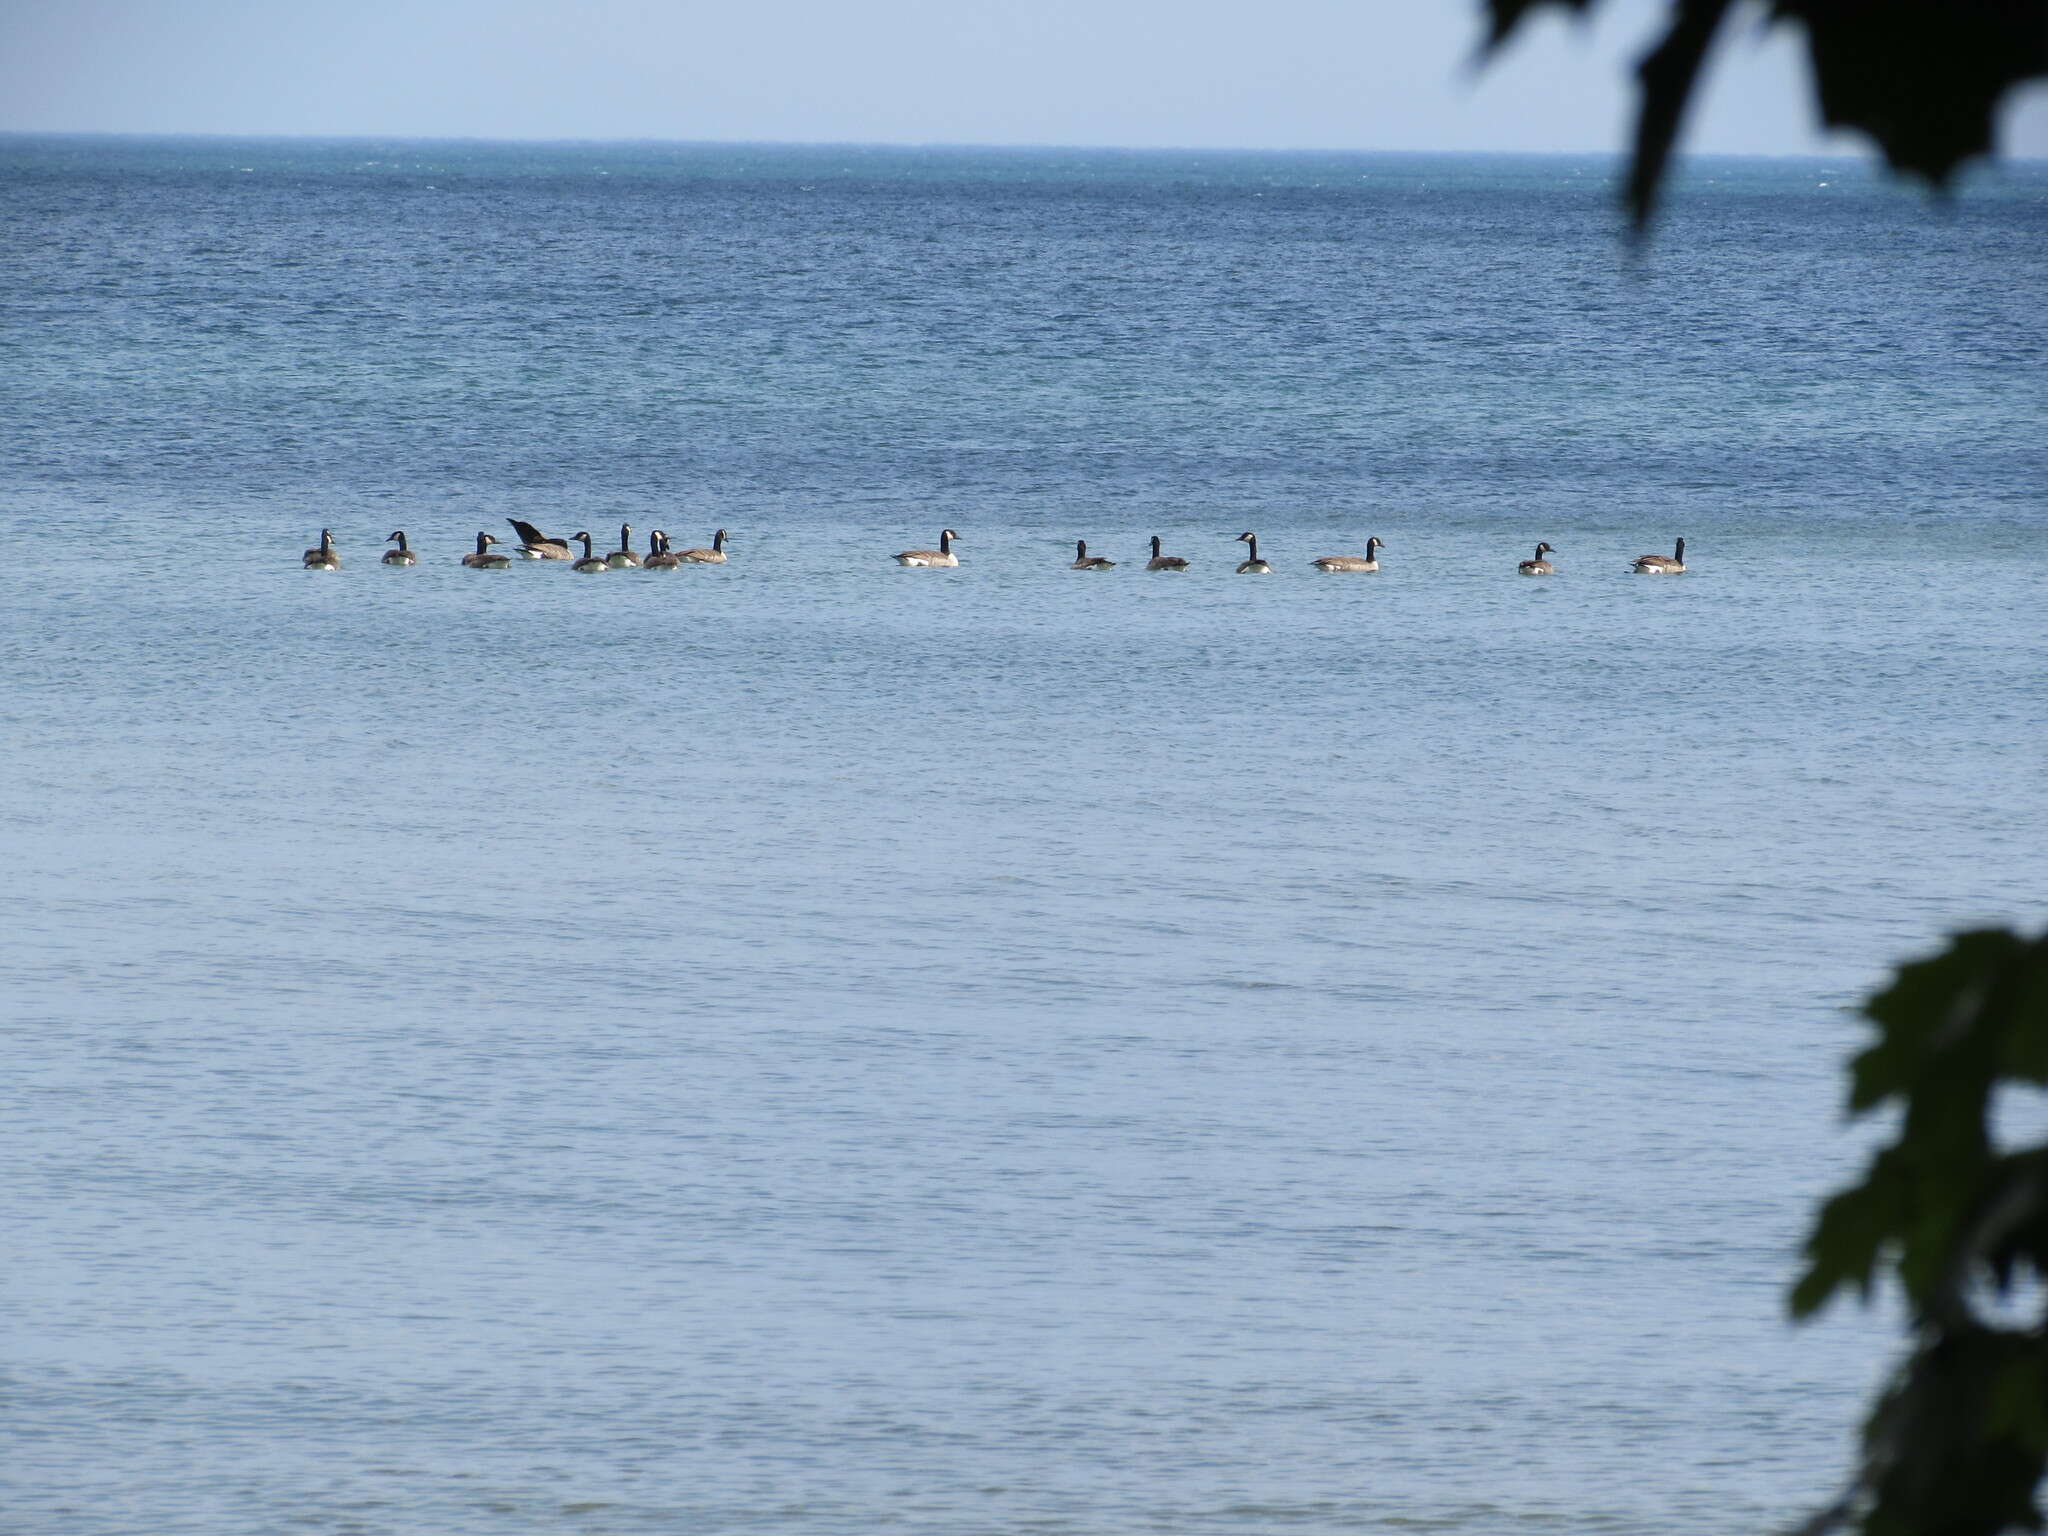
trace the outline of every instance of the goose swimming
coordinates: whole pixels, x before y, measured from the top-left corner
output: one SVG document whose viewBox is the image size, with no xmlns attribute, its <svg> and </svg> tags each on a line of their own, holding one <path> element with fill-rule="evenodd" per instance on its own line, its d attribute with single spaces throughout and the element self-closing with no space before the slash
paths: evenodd
<svg viewBox="0 0 2048 1536">
<path fill-rule="evenodd" d="M 460 562 L 463 566 L 478 569 L 507 569 L 511 564 L 511 556 L 494 551 L 490 548 L 500 542 L 495 536 L 480 531 L 477 535 L 476 551 L 464 555 Z"/>
<path fill-rule="evenodd" d="M 952 543 L 960 536 L 948 527 L 942 531 L 939 537 L 939 547 L 935 550 L 916 549 L 904 551 L 893 556 L 899 565 L 907 567 L 956 567 L 960 563 L 952 551 Z"/>
<path fill-rule="evenodd" d="M 1684 562 L 1685 540 L 1679 537 L 1676 542 L 1674 554 L 1670 556 L 1644 555 L 1636 557 L 1631 568 L 1634 573 L 1649 574 L 1681 574 L 1687 572 Z"/>
<path fill-rule="evenodd" d="M 693 563 L 727 563 L 728 558 L 724 551 L 728 535 L 727 530 L 720 528 L 714 534 L 712 545 L 708 548 L 696 547 L 677 552 L 680 560 Z"/>
<path fill-rule="evenodd" d="M 630 524 L 622 524 L 619 549 L 610 553 L 606 558 L 609 566 L 613 569 L 632 569 L 641 567 L 642 562 L 631 546 L 632 528 Z"/>
<path fill-rule="evenodd" d="M 1088 555 L 1085 541 L 1076 540 L 1076 557 L 1069 568 L 1076 570 L 1105 570 L 1113 568 L 1115 562 L 1105 557 L 1092 557 Z"/>
<path fill-rule="evenodd" d="M 1150 540 L 1151 556 L 1146 567 L 1147 571 L 1166 571 L 1185 572 L 1189 566 L 1188 560 L 1182 557 L 1163 555 L 1162 550 L 1162 539 L 1158 536 L 1152 536 Z"/>
<path fill-rule="evenodd" d="M 1311 562 L 1312 566 L 1326 573 L 1341 572 L 1375 572 L 1379 571 L 1378 552 L 1383 542 L 1375 536 L 1368 538 L 1365 556 L 1334 556 L 1317 558 Z"/>
<path fill-rule="evenodd" d="M 657 529 L 650 532 L 650 552 L 642 563 L 644 570 L 675 570 L 682 564 L 680 557 L 668 548 L 668 538 L 665 531 Z"/>
</svg>

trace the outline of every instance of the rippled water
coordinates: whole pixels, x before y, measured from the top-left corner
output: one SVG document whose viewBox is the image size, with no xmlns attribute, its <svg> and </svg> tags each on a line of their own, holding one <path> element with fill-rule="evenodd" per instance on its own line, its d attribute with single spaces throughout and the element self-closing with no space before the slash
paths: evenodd
<svg viewBox="0 0 2048 1536">
<path fill-rule="evenodd" d="M 1830 164 L 1704 162 L 1647 265 L 1620 259 L 1596 162 L 0 139 L 9 256 L 0 572 L 11 1195 L 7 1528 L 39 1533 L 1170 1532 L 1700 1533 L 1769 1528 L 1826 1496 L 1890 1340 L 1883 1317 L 1787 1330 L 1781 1300 L 1808 1209 L 1857 1157 L 1836 1121 L 1849 1001 L 1952 923 L 2045 916 L 2042 174 L 2014 171 L 1941 215 Z M 467 572 L 456 557 L 510 515 L 566 531 L 734 531 L 732 564 L 675 573 Z M 888 554 L 962 531 L 957 571 L 898 570 Z M 1319 577 L 1305 562 L 1387 540 L 1378 576 Z M 1626 560 L 1683 534 L 1688 576 L 1630 577 Z M 297 568 L 321 525 L 337 530 L 342 572 Z M 1512 574 L 1539 537 L 1559 547 L 1557 578 Z M 381 536 L 401 526 L 423 565 L 379 568 Z M 1252 527 L 1277 574 L 1232 576 Z M 1152 533 L 1195 569 L 1142 572 Z M 1076 537 L 1118 569 L 1066 571 Z"/>
</svg>

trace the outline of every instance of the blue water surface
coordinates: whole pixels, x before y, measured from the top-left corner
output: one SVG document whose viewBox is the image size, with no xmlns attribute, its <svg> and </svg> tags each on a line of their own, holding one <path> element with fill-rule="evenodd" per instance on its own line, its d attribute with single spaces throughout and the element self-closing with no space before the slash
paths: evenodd
<svg viewBox="0 0 2048 1536">
<path fill-rule="evenodd" d="M 0 137 L 0 810 L 9 1210 L 5 1527 L 40 1536 L 761 1532 L 778 1536 L 1410 1532 L 1683 1536 L 1778 1527 L 1831 1495 L 1896 1329 L 1885 1311 L 1788 1329 L 1782 1299 L 1814 1201 L 1863 1155 L 1838 1118 L 1854 1000 L 1953 925 L 2046 919 L 2048 171 L 2021 164 L 1933 207 L 1851 161 L 1695 161 L 1649 249 L 1628 254 L 1602 159 Z M 733 535 L 728 565 L 582 576 L 553 561 L 477 573 L 457 560 L 511 517 L 598 542 Z M 889 555 L 960 530 L 957 570 L 902 570 Z M 1378 575 L 1323 577 L 1308 561 L 1386 541 Z M 1628 573 L 1684 536 L 1687 575 Z M 1554 578 L 1514 573 L 1539 539 L 1557 546 Z M 344 568 L 300 567 L 327 526 Z M 1192 569 L 1145 573 L 1152 534 Z M 1275 574 L 1239 578 L 1250 530 Z M 401 527 L 423 563 L 377 563 Z M 1076 538 L 1117 568 L 1068 571 Z"/>
</svg>

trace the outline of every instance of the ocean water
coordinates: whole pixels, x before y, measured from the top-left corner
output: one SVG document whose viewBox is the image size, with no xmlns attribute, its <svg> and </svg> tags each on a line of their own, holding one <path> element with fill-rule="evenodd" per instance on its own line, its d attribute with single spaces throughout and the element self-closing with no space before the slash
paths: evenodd
<svg viewBox="0 0 2048 1536">
<path fill-rule="evenodd" d="M 1845 161 L 1697 161 L 1642 258 L 1619 243 L 1602 159 L 0 138 L 0 720 L 7 1263 L 0 1525 L 33 1536 L 1201 1533 L 1689 1536 L 1777 1529 L 1832 1494 L 1897 1331 L 1885 1309 L 1790 1329 L 1782 1302 L 1812 1205 L 1863 1153 L 1838 1116 L 1855 999 L 1953 925 L 2046 919 L 2048 170 L 2012 167 L 1934 208 Z M 732 562 L 667 574 L 456 563 L 510 516 L 562 533 L 732 533 Z M 1379 536 L 1381 573 L 1324 578 L 1306 564 Z M 962 534 L 956 570 L 894 566 L 946 526 Z M 322 526 L 337 533 L 341 572 L 299 567 Z M 1686 576 L 1627 573 L 1684 536 Z M 1554 579 L 1514 574 L 1539 539 L 1557 546 Z M 1193 569 L 1144 572 L 1152 534 Z M 1250 529 L 1275 574 L 1237 577 Z M 423 563 L 377 564 L 400 527 Z M 1066 570 L 1077 538 L 1117 568 Z"/>
</svg>

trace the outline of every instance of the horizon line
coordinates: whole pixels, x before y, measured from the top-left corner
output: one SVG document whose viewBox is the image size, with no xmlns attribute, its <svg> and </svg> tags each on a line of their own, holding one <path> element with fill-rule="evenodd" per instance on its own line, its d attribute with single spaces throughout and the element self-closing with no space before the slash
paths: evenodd
<svg viewBox="0 0 2048 1536">
<path fill-rule="evenodd" d="M 1509 158 L 1627 158 L 1627 147 L 1588 149 L 1378 148 L 1355 146 L 1148 145 L 952 140 L 857 140 L 676 138 L 647 135 L 506 136 L 485 134 L 415 133 L 374 130 L 328 131 L 0 128 L 0 139 L 41 138 L 349 143 L 394 141 L 427 144 L 570 146 L 659 146 L 706 149 L 803 149 L 1141 154 L 1337 155 L 1447 157 L 1482 155 Z M 1675 150 L 1673 158 L 1739 160 L 1829 160 L 1850 154 L 1879 172 L 1888 170 L 1875 147 L 1851 143 L 1838 150 L 1763 151 Z M 1969 164 L 1977 169 L 2048 162 L 2048 156 L 1987 154 Z"/>
</svg>

